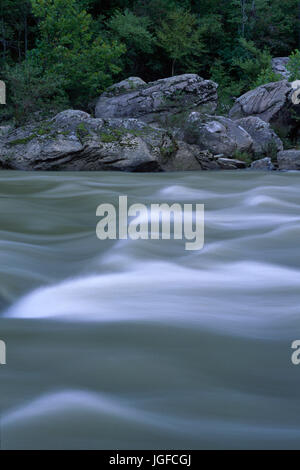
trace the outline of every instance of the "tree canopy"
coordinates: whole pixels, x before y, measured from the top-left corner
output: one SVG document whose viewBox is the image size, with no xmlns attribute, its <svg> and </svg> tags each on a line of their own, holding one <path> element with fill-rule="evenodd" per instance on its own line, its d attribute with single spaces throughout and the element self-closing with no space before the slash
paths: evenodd
<svg viewBox="0 0 300 470">
<path fill-rule="evenodd" d="M 297 75 L 300 44 L 300 4 L 298 0 L 186 0 L 0 0 L 0 78 L 7 80 L 9 105 L 4 113 L 18 114 L 17 120 L 27 119 L 27 114 L 35 111 L 43 102 L 55 111 L 64 103 L 80 109 L 90 110 L 93 99 L 114 82 L 135 75 L 147 81 L 182 73 L 194 73 L 218 81 L 223 106 L 229 106 L 232 99 L 249 88 L 265 81 L 278 79 L 270 68 L 271 57 L 292 56 L 293 76 Z"/>
</svg>

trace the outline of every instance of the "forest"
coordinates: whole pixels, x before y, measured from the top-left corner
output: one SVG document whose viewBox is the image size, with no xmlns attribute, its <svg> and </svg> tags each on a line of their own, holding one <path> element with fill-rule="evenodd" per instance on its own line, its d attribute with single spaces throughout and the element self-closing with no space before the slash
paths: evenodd
<svg viewBox="0 0 300 470">
<path fill-rule="evenodd" d="M 271 57 L 290 56 L 289 66 L 293 78 L 297 78 L 300 62 L 300 0 L 91 0 L 0 0 L 0 78 L 7 83 L 8 105 L 0 109 L 0 120 L 11 120 L 21 124 L 35 114 L 46 115 L 70 107 L 92 112 L 95 98 L 113 83 L 131 76 L 138 76 L 147 82 L 161 78 L 184 73 L 196 73 L 205 78 L 210 78 L 219 84 L 220 111 L 229 109 L 235 97 L 260 84 L 283 79 L 271 70 Z"/>
</svg>

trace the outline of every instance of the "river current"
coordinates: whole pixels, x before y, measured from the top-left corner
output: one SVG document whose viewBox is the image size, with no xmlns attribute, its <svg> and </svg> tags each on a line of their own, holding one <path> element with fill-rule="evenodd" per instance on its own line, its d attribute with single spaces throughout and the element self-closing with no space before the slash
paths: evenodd
<svg viewBox="0 0 300 470">
<path fill-rule="evenodd" d="M 291 343 L 300 337 L 300 173 L 213 172 L 142 174 L 105 173 L 34 173 L 0 171 L 0 339 L 6 342 L 6 365 L 0 365 L 0 449 L 195 449 L 300 448 L 300 366 L 293 365 Z M 119 195 L 127 195 L 129 203 L 199 203 L 205 205 L 205 245 L 201 251 L 186 251 L 183 240 L 99 240 L 96 236 L 96 207 L 103 203 L 118 204 Z"/>
</svg>

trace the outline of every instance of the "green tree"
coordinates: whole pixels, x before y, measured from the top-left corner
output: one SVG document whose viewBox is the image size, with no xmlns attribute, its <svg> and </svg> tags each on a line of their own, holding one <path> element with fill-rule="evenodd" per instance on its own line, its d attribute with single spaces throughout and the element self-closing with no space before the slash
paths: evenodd
<svg viewBox="0 0 300 470">
<path fill-rule="evenodd" d="M 125 51 L 125 47 L 114 40 L 109 43 L 96 33 L 92 16 L 84 10 L 76 0 L 32 0 L 33 13 L 39 18 L 39 38 L 36 49 L 32 54 L 35 58 L 37 64 L 42 65 L 46 72 L 63 78 L 64 88 L 68 94 L 73 105 L 80 107 L 85 107 L 90 99 L 96 96 L 113 82 L 113 76 L 121 72 L 118 62 L 120 57 Z"/>
<path fill-rule="evenodd" d="M 289 57 L 289 61 L 287 65 L 287 68 L 291 75 L 290 79 L 291 81 L 298 80 L 300 79 L 300 52 L 297 48 L 295 51 L 293 51 Z"/>
<path fill-rule="evenodd" d="M 158 43 L 167 54 L 172 61 L 171 71 L 173 76 L 175 72 L 175 67 L 176 63 L 182 63 L 183 59 L 190 58 L 194 56 L 200 56 L 204 49 L 203 45 L 200 40 L 199 34 L 199 30 L 196 16 L 189 12 L 181 9 L 177 9 L 170 12 L 165 20 L 163 20 L 160 27 L 157 32 Z"/>
<path fill-rule="evenodd" d="M 32 31 L 33 31 L 31 5 L 30 0 L 0 0 L 0 51 L 1 55 L 0 59 L 3 63 L 12 58 L 19 61 L 24 58 L 28 49 Z"/>
<path fill-rule="evenodd" d="M 265 48 L 262 50 L 256 47 L 252 41 L 247 41 L 243 38 L 240 38 L 240 43 L 244 50 L 244 56 L 233 60 L 233 65 L 239 69 L 239 74 L 243 84 L 243 91 L 246 91 L 268 81 L 279 81 L 282 77 L 272 72 L 271 61 L 272 57 L 269 50 Z M 268 80 L 265 82 L 262 80 Z"/>
<path fill-rule="evenodd" d="M 107 22 L 108 27 L 111 32 L 113 37 L 126 45 L 126 55 L 123 56 L 124 66 L 126 73 L 131 74 L 138 74 L 145 62 L 149 59 L 149 55 L 153 52 L 155 41 L 153 34 L 149 31 L 150 21 L 148 17 L 141 17 L 137 16 L 132 12 L 127 9 L 124 12 L 116 11 Z"/>
<path fill-rule="evenodd" d="M 18 125 L 24 124 L 27 120 L 37 120 L 42 119 L 52 114 L 55 114 L 69 106 L 68 98 L 63 90 L 62 81 L 60 76 L 48 74 L 44 74 L 42 68 L 28 60 L 11 66 L 6 65 L 2 75 L 8 86 L 7 93 L 8 102 L 6 106 L 2 108 L 0 117 L 13 121 Z"/>
</svg>

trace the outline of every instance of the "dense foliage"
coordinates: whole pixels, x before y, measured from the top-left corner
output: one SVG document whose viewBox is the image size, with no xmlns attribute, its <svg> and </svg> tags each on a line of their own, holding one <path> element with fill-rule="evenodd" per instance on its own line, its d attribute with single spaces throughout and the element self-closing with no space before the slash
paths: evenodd
<svg viewBox="0 0 300 470">
<path fill-rule="evenodd" d="M 300 0 L 75 0 L 0 0 L 0 77 L 8 82 L 9 106 L 0 111 L 6 119 L 13 117 L 19 124 L 41 110 L 56 111 L 66 106 L 90 110 L 94 98 L 115 81 L 135 75 L 147 81 L 182 73 L 197 73 L 206 78 L 212 78 L 220 84 L 221 106 L 226 110 L 233 98 L 250 88 L 265 82 L 280 79 L 272 72 L 270 64 L 271 57 L 291 55 L 292 76 L 297 78 L 300 62 Z"/>
</svg>

